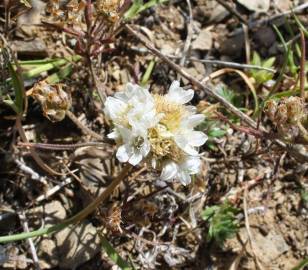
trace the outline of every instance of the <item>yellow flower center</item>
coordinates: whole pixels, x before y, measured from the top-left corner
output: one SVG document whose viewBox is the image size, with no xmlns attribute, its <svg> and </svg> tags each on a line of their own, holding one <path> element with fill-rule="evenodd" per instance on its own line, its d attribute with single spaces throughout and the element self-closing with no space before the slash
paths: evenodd
<svg viewBox="0 0 308 270">
<path fill-rule="evenodd" d="M 181 121 L 185 116 L 186 112 L 185 107 L 182 105 L 172 102 L 168 101 L 164 96 L 158 95 L 154 95 L 154 100 L 156 108 L 157 113 L 163 113 L 164 115 L 160 122 L 162 124 L 170 131 L 174 131 L 178 129 L 180 127 Z"/>
<path fill-rule="evenodd" d="M 158 125 L 158 126 L 154 128 L 149 129 L 148 138 L 151 145 L 151 150 L 154 158 L 158 160 L 160 160 L 164 158 L 168 158 L 172 160 L 177 161 L 181 160 L 183 155 L 183 151 L 178 147 L 171 136 L 168 136 L 169 132 L 164 129 L 166 129 L 163 125 L 159 124 Z"/>
</svg>

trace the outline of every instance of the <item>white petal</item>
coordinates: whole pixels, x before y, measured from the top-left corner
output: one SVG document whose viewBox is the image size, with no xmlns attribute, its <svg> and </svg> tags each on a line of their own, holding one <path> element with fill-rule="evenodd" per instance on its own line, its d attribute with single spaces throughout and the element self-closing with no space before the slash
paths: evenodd
<svg viewBox="0 0 308 270">
<path fill-rule="evenodd" d="M 143 158 L 141 153 L 140 152 L 136 152 L 129 158 L 128 162 L 132 165 L 134 166 L 141 162 L 142 158 Z"/>
<path fill-rule="evenodd" d="M 191 114 L 195 114 L 197 112 L 197 108 L 194 106 L 189 105 L 185 107 L 186 111 L 187 111 Z"/>
<path fill-rule="evenodd" d="M 120 135 L 124 142 L 129 144 L 130 143 L 132 142 L 133 138 L 133 134 L 132 130 L 129 129 L 124 127 L 118 126 L 117 129 Z"/>
<path fill-rule="evenodd" d="M 185 171 L 181 171 L 178 175 L 180 181 L 183 185 L 187 185 L 190 184 L 191 180 L 191 179 L 190 175 L 186 172 Z"/>
<path fill-rule="evenodd" d="M 115 98 L 117 98 L 125 102 L 128 102 L 129 99 L 134 96 L 134 93 L 136 88 L 134 84 L 128 83 L 126 86 L 125 90 L 120 92 L 115 93 Z"/>
<path fill-rule="evenodd" d="M 140 150 L 143 157 L 146 157 L 150 151 L 150 142 L 149 144 L 148 140 L 145 140 L 142 146 L 141 150 Z"/>
<path fill-rule="evenodd" d="M 166 163 L 163 168 L 160 177 L 161 179 L 167 181 L 167 180 L 171 180 L 176 176 L 178 169 L 178 167 L 176 163 L 172 161 L 170 161 Z"/>
<path fill-rule="evenodd" d="M 108 117 L 113 120 L 117 118 L 120 113 L 125 110 L 127 105 L 122 101 L 113 97 L 108 97 L 105 103 L 105 107 L 104 111 L 107 116 Z"/>
<path fill-rule="evenodd" d="M 151 160 L 151 164 L 153 169 L 156 169 L 157 165 L 157 163 L 156 159 L 152 158 Z"/>
<path fill-rule="evenodd" d="M 117 159 L 121 162 L 127 162 L 129 159 L 129 155 L 128 150 L 126 145 L 123 145 L 119 147 L 116 154 Z"/>
<path fill-rule="evenodd" d="M 106 136 L 110 139 L 114 139 L 115 140 L 119 138 L 120 136 L 119 132 L 117 132 L 114 128 L 114 130 Z"/>
<path fill-rule="evenodd" d="M 208 138 L 203 132 L 199 131 L 192 131 L 191 133 L 190 131 L 189 137 L 190 145 L 195 146 L 195 147 L 203 145 L 207 140 Z"/>
<path fill-rule="evenodd" d="M 184 120 L 181 124 L 183 127 L 190 129 L 192 129 L 203 122 L 205 118 L 206 117 L 202 114 L 193 114 L 195 115 L 191 115 Z"/>
<path fill-rule="evenodd" d="M 196 174 L 200 172 L 201 165 L 201 161 L 199 157 L 192 156 L 188 156 L 185 161 L 181 164 L 180 163 L 180 168 L 190 174 Z"/>
<path fill-rule="evenodd" d="M 175 141 L 178 146 L 185 152 L 190 155 L 198 155 L 198 153 L 194 148 L 191 144 L 190 146 L 189 138 L 190 139 L 188 136 L 180 134 L 179 134 L 175 136 Z"/>
<path fill-rule="evenodd" d="M 169 100 L 176 103 L 180 104 L 184 104 L 188 102 L 192 99 L 194 95 L 194 91 L 192 89 L 186 90 L 180 87 L 180 83 L 178 81 L 174 81 L 171 85 L 168 92 L 165 97 Z"/>
<path fill-rule="evenodd" d="M 176 92 L 179 87 L 180 89 L 180 82 L 176 80 L 172 82 L 169 88 L 169 93 L 171 93 Z"/>
</svg>

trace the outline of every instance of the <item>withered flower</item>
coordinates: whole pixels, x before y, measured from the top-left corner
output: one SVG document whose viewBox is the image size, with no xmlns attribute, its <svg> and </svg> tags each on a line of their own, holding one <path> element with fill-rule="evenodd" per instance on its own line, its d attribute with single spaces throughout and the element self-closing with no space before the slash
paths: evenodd
<svg viewBox="0 0 308 270">
<path fill-rule="evenodd" d="M 121 7 L 124 5 L 125 1 L 123 0 L 99 0 L 97 1 L 96 2 L 96 8 L 98 13 L 104 15 L 109 21 L 114 23 L 118 21 L 120 19 Z"/>
<path fill-rule="evenodd" d="M 36 84 L 33 89 L 31 96 L 40 103 L 43 111 L 44 116 L 50 120 L 50 121 L 55 122 L 63 120 L 65 116 L 66 111 L 70 108 L 72 103 L 71 101 L 71 97 L 68 93 L 63 90 L 63 85 L 59 84 L 51 85 L 43 81 Z"/>
<path fill-rule="evenodd" d="M 297 137 L 299 136 L 301 128 L 303 130 L 302 122 L 304 122 L 307 117 L 307 111 L 305 107 L 305 103 L 303 99 L 299 97 L 295 96 L 285 97 L 278 101 L 274 100 L 269 100 L 266 104 L 264 111 L 265 113 L 277 128 L 279 134 L 285 139 L 289 141 L 293 141 Z"/>
<path fill-rule="evenodd" d="M 295 124 L 299 122 L 300 121 L 302 121 L 306 114 L 305 111 L 305 104 L 302 98 L 296 96 L 292 96 L 290 97 L 285 97 L 278 101 L 273 100 L 269 100 L 266 105 L 265 110 L 266 115 L 270 118 L 271 121 L 277 125 L 288 124 Z"/>
<path fill-rule="evenodd" d="M 113 232 L 118 232 L 122 233 L 121 225 L 122 221 L 122 213 L 121 206 L 117 203 L 113 203 L 111 207 L 108 209 L 104 209 L 103 213 L 102 214 L 104 222 L 104 224 L 107 228 Z"/>
</svg>

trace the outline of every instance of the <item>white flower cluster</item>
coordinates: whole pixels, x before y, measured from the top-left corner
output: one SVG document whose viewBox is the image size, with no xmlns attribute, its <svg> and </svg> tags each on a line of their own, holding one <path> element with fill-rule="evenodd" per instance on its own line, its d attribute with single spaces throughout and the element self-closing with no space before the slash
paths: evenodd
<svg viewBox="0 0 308 270">
<path fill-rule="evenodd" d="M 119 161 L 136 165 L 145 159 L 151 163 L 153 168 L 161 171 L 161 179 L 168 181 L 175 179 L 178 180 L 185 185 L 190 183 L 191 179 L 190 175 L 197 174 L 200 170 L 201 161 L 198 152 L 198 147 L 204 144 L 208 137 L 202 132 L 193 129 L 204 120 L 203 114 L 196 114 L 196 108 L 193 106 L 184 106 L 194 97 L 194 91 L 181 89 L 179 81 L 174 81 L 170 87 L 168 93 L 164 96 L 155 94 L 153 95 L 149 93 L 148 89 L 129 83 L 124 91 L 116 93 L 113 97 L 108 97 L 105 103 L 104 113 L 112 122 L 114 126 L 113 132 L 108 135 L 108 137 L 114 139 L 119 146 L 116 155 Z"/>
</svg>

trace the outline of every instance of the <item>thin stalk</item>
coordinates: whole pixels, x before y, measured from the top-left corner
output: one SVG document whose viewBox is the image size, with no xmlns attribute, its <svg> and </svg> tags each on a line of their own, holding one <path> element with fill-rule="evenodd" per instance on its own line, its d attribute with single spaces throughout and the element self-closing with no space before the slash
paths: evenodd
<svg viewBox="0 0 308 270">
<path fill-rule="evenodd" d="M 0 237 L 0 243 L 5 243 L 22 240 L 35 237 L 46 235 L 57 232 L 63 229 L 71 224 L 75 224 L 81 221 L 94 211 L 97 207 L 99 205 L 107 199 L 118 185 L 122 182 L 129 172 L 133 166 L 127 164 L 122 170 L 121 172 L 111 183 L 104 191 L 101 195 L 100 195 L 85 208 L 81 211 L 72 217 L 65 220 L 61 223 L 53 226 L 48 226 L 44 228 L 37 230 L 29 232 L 5 236 Z"/>
<path fill-rule="evenodd" d="M 300 67 L 300 75 L 299 73 L 300 79 L 300 84 L 301 98 L 304 99 L 305 97 L 305 59 L 306 51 L 305 38 L 304 33 L 301 29 L 300 31 L 301 41 L 301 50 Z"/>
<path fill-rule="evenodd" d="M 307 143 L 308 141 L 308 132 L 305 128 L 300 121 L 297 123 L 297 125 L 298 127 L 302 135 L 302 136 Z"/>
<path fill-rule="evenodd" d="M 51 150 L 54 151 L 74 150 L 75 150 L 78 148 L 90 146 L 101 147 L 106 146 L 106 143 L 102 142 L 90 142 L 71 144 L 58 144 L 38 143 L 24 143 L 20 142 L 22 143 L 18 143 L 18 146 L 23 147 L 29 147 L 37 149 Z"/>
</svg>

